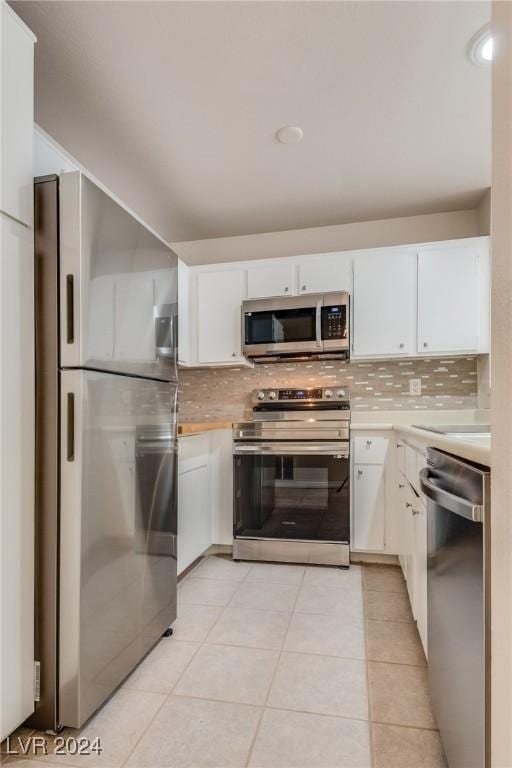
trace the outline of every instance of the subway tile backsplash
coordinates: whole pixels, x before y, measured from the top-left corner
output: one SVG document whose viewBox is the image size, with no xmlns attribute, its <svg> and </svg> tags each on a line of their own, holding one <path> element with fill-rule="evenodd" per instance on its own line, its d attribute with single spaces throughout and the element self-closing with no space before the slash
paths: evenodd
<svg viewBox="0 0 512 768">
<path fill-rule="evenodd" d="M 300 387 L 343 387 L 349 390 L 353 409 L 360 410 L 473 409 L 477 407 L 477 357 L 455 357 L 431 359 L 418 358 L 407 360 L 360 362 L 332 361 L 268 364 L 261 364 L 252 368 L 229 368 L 181 369 L 179 384 L 179 422 L 216 421 L 231 421 L 250 416 L 252 391 L 259 388 Z M 422 379 L 422 395 L 413 396 L 409 394 L 409 382 L 411 378 Z"/>
</svg>

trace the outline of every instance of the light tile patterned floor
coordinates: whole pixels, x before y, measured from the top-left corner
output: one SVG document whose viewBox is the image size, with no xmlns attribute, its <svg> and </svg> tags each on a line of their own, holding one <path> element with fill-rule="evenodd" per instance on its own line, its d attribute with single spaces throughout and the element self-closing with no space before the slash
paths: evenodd
<svg viewBox="0 0 512 768">
<path fill-rule="evenodd" d="M 6 762 L 16 768 L 63 764 L 110 768 L 239 768 L 444 768 L 445 764 L 428 697 L 425 661 L 400 570 L 390 566 L 353 566 L 347 571 L 335 568 L 264 564 L 236 563 L 224 557 L 210 557 L 202 561 L 178 586 L 178 617 L 173 638 L 164 638 L 81 733 L 101 737 L 105 752 L 99 757 L 58 757 L 51 754 L 27 760 L 8 758 Z"/>
</svg>

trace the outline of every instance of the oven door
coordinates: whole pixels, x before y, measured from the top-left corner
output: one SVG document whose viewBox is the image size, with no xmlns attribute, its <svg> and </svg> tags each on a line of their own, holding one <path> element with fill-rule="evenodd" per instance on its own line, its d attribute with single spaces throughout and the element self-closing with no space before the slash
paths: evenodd
<svg viewBox="0 0 512 768">
<path fill-rule="evenodd" d="M 272 300 L 247 301 L 243 303 L 244 341 L 244 355 L 248 357 L 281 354 L 298 354 L 318 352 L 322 350 L 321 329 L 322 296 L 311 296 L 306 298 L 302 296 Z"/>
<path fill-rule="evenodd" d="M 256 444 L 236 443 L 234 447 L 234 482 L 235 486 L 234 519 L 234 536 L 238 538 L 336 542 L 348 543 L 350 530 L 350 479 L 348 445 L 341 443 L 311 443 L 266 443 Z"/>
</svg>

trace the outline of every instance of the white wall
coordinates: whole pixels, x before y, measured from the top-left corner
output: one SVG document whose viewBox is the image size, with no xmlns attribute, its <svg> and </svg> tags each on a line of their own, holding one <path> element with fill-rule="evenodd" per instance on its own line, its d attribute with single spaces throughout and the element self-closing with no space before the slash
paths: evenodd
<svg viewBox="0 0 512 768">
<path fill-rule="evenodd" d="M 425 242 L 470 237 L 480 234 L 478 216 L 476 210 L 469 210 L 372 221 L 287 231 L 185 242 L 173 243 L 172 246 L 185 263 L 192 265 L 286 256 Z"/>
<path fill-rule="evenodd" d="M 138 221 L 163 242 L 165 242 L 159 234 L 154 230 L 134 211 L 127 206 L 122 199 L 113 193 L 96 177 L 76 159 L 72 156 L 41 128 L 35 124 L 34 129 L 34 176 L 36 177 L 63 173 L 78 170 L 83 173 L 127 211 Z"/>
</svg>

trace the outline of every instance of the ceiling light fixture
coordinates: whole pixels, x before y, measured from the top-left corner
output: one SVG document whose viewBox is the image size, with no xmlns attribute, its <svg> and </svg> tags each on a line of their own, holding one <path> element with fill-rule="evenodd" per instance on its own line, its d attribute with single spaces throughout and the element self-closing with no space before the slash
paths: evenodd
<svg viewBox="0 0 512 768">
<path fill-rule="evenodd" d="M 488 23 L 476 33 L 470 42 L 468 51 L 470 60 L 477 66 L 488 66 L 492 60 L 493 56 L 493 39 L 491 33 L 490 25 Z"/>
<path fill-rule="evenodd" d="M 286 144 L 297 144 L 302 140 L 303 136 L 303 130 L 298 126 L 292 126 L 288 125 L 284 126 L 277 131 L 275 135 L 276 139 L 281 143 Z"/>
</svg>

